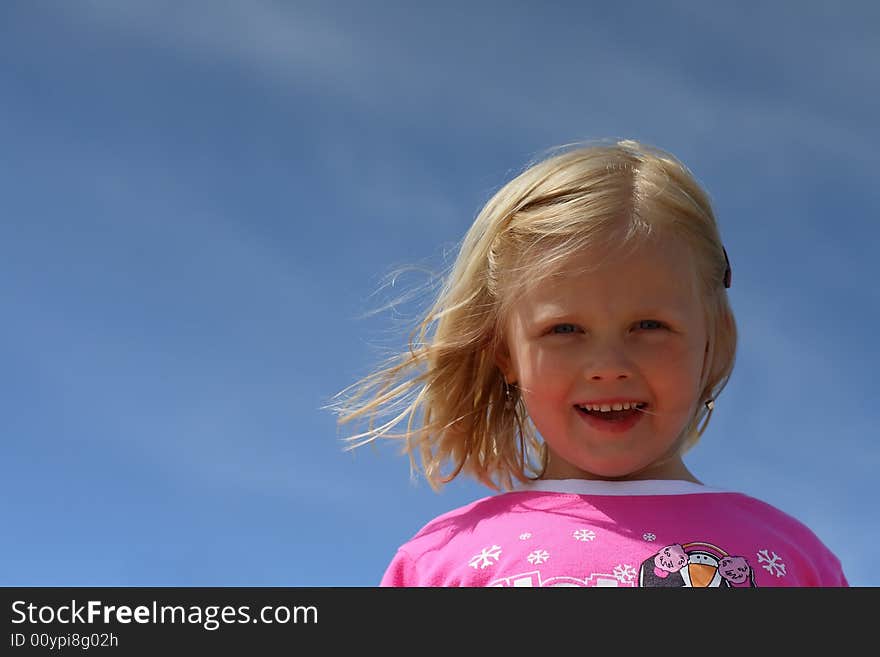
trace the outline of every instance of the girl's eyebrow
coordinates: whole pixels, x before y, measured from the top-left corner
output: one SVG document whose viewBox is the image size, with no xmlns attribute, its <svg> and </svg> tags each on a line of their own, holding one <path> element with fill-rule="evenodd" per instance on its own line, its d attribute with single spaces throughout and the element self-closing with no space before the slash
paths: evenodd
<svg viewBox="0 0 880 657">
<path fill-rule="evenodd" d="M 678 316 L 680 312 L 677 306 L 673 305 L 662 307 L 655 306 L 642 309 L 636 311 L 636 314 L 645 315 L 653 315 Z"/>
<path fill-rule="evenodd" d="M 578 321 L 580 318 L 577 310 L 567 311 L 563 308 L 557 307 L 544 313 L 539 309 L 527 317 L 531 324 L 550 324 L 556 322 L 567 322 Z M 629 314 L 640 319 L 655 319 L 659 318 L 682 321 L 686 313 L 674 306 L 662 307 L 652 306 L 634 310 Z"/>
</svg>

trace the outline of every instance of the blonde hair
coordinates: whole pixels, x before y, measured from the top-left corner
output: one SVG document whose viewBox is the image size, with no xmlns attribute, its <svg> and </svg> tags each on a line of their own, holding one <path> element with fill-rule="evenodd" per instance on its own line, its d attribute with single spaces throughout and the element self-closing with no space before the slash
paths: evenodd
<svg viewBox="0 0 880 657">
<path fill-rule="evenodd" d="M 339 425 L 369 417 L 368 430 L 347 437 L 351 449 L 381 438 L 402 439 L 414 472 L 419 466 L 435 490 L 464 472 L 497 491 L 541 475 L 547 455 L 515 387 L 513 404 L 506 404 L 506 384 L 494 358 L 503 344 L 503 327 L 514 301 L 522 291 L 553 274 L 577 252 L 598 244 L 610 258 L 659 234 L 672 234 L 689 244 L 705 309 L 709 341 L 701 388 L 703 401 L 717 398 L 733 371 L 737 338 L 736 325 L 723 282 L 727 261 L 709 198 L 685 165 L 666 151 L 630 140 L 611 143 L 576 144 L 559 147 L 501 187 L 481 210 L 465 236 L 456 259 L 433 305 L 410 335 L 409 348 L 336 395 L 329 407 L 337 411 Z M 692 447 L 704 432 L 713 410 L 701 402 L 679 438 L 680 454 Z M 406 431 L 392 431 L 406 418 Z"/>
</svg>

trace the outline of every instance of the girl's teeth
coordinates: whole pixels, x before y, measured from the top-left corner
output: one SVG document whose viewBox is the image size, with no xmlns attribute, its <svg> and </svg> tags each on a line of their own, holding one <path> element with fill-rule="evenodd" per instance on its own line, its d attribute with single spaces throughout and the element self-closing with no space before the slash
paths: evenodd
<svg viewBox="0 0 880 657">
<path fill-rule="evenodd" d="M 637 402 L 627 402 L 625 403 L 615 403 L 611 405 L 608 404 L 596 405 L 589 404 L 581 407 L 590 411 L 597 411 L 608 412 L 613 410 L 616 411 L 636 409 L 641 405 Z"/>
</svg>

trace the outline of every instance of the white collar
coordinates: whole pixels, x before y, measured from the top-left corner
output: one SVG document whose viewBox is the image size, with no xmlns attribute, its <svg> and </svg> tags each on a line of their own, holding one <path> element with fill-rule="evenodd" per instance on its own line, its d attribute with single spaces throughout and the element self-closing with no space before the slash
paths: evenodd
<svg viewBox="0 0 880 657">
<path fill-rule="evenodd" d="M 585 495 L 610 495 L 614 496 L 631 495 L 676 495 L 702 493 L 717 493 L 726 491 L 683 480 L 637 480 L 615 481 L 572 479 L 563 479 L 559 480 L 537 480 L 527 483 L 515 490 L 522 491 L 535 491 Z"/>
</svg>

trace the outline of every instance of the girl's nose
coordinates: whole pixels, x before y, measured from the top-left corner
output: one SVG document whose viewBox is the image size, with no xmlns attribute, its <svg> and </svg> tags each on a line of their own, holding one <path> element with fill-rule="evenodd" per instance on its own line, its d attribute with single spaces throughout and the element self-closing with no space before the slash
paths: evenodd
<svg viewBox="0 0 880 657">
<path fill-rule="evenodd" d="M 596 381 L 606 380 L 607 381 L 628 379 L 632 372 L 632 366 L 622 349 L 611 347 L 597 348 L 591 352 L 584 367 L 584 374 L 586 378 Z"/>
<path fill-rule="evenodd" d="M 606 372 L 595 372 L 590 374 L 589 378 L 592 380 L 623 380 L 628 378 L 629 374 L 625 372 L 621 371 L 616 373 L 612 371 Z"/>
</svg>

